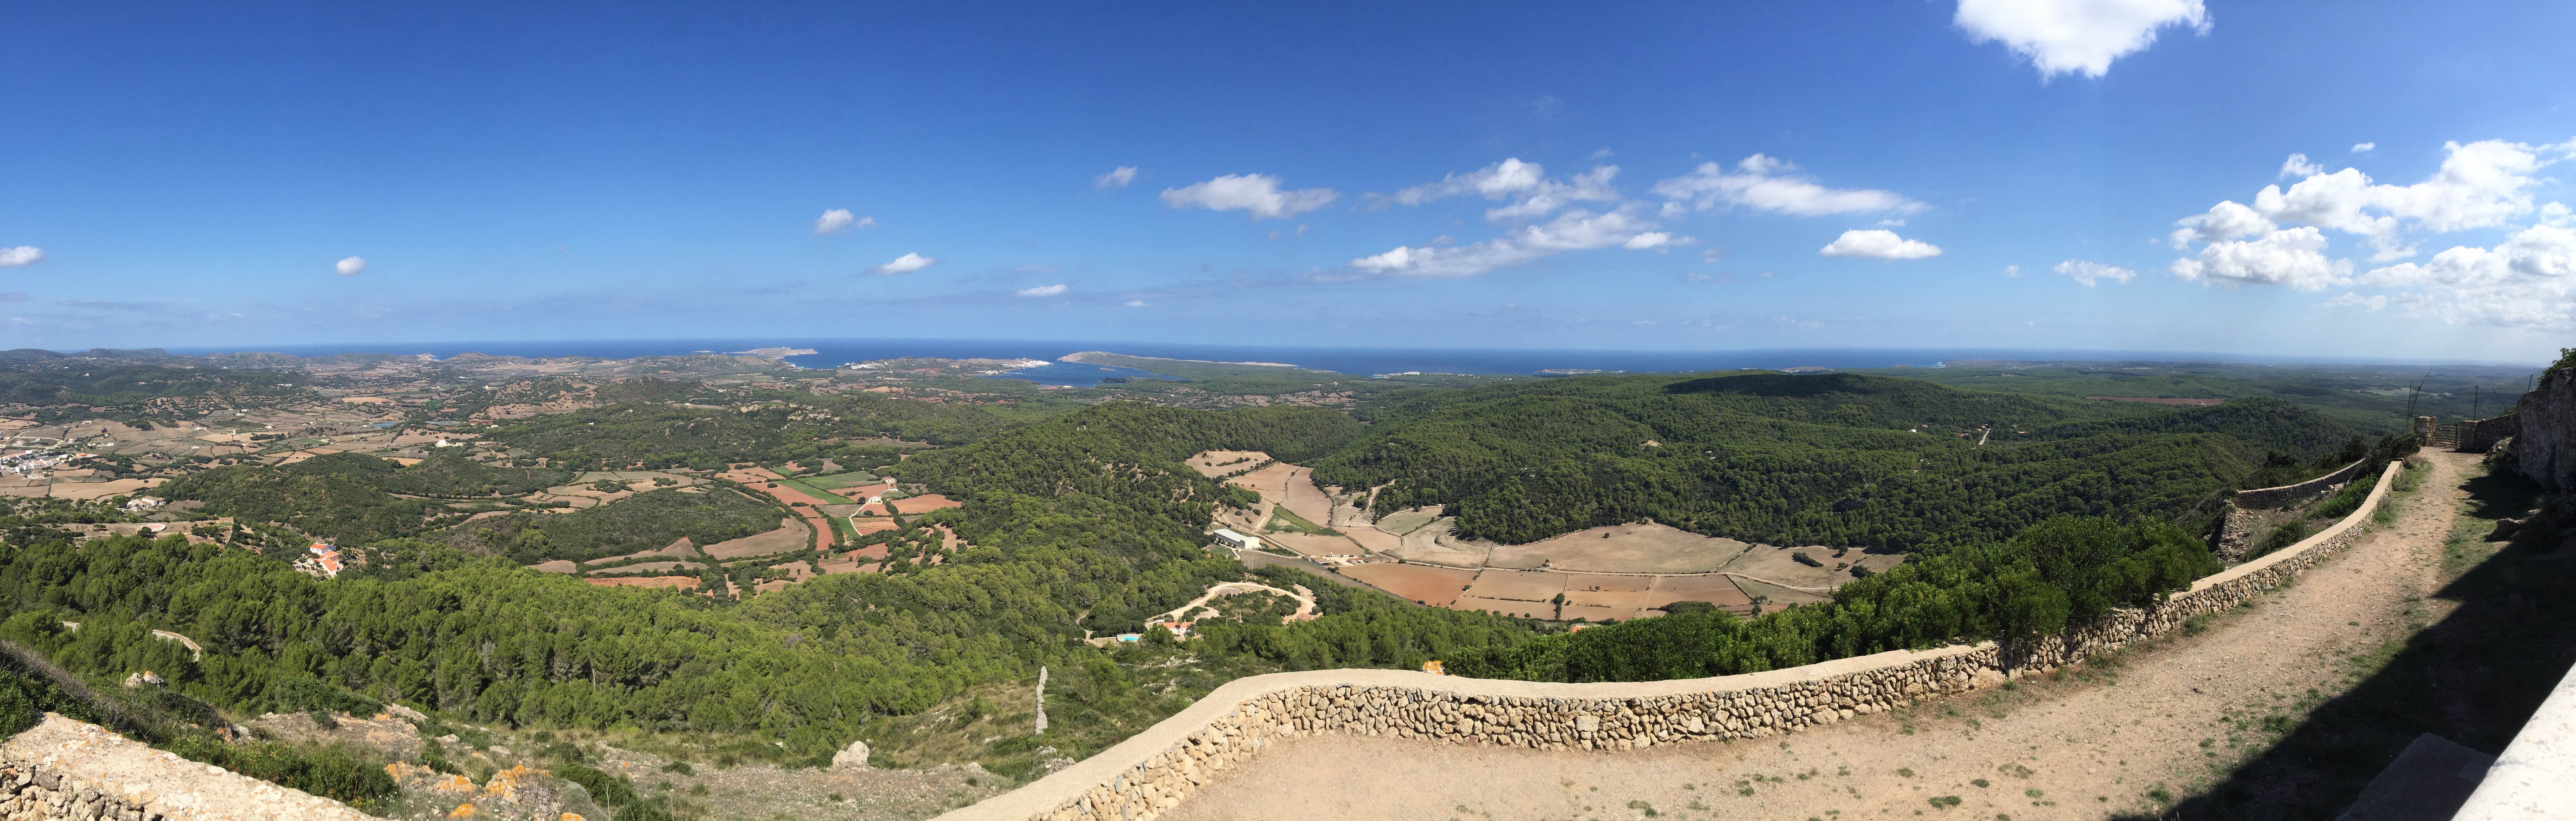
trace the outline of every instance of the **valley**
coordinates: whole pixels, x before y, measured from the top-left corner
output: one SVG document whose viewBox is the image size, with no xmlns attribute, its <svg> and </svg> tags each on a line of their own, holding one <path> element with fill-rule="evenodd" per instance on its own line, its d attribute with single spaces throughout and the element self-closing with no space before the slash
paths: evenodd
<svg viewBox="0 0 2576 821">
<path fill-rule="evenodd" d="M 702 778 L 635 772 L 626 805 L 687 819 L 796 815 L 913 819 L 1037 780 L 1117 745 L 1229 682 L 1272 672 L 1444 665 L 1451 674 L 1538 681 L 1629 681 L 1739 673 L 2029 630 L 2062 630 L 2226 566 L 2209 551 L 2230 521 L 2268 541 L 2335 500 L 2231 519 L 2229 494 L 2403 457 L 2409 441 L 2270 397 L 2188 407 L 1974 390 L 1872 375 L 1739 372 L 1335 384 L 1335 375 L 1266 366 L 1115 360 L 1189 378 L 1189 393 L 1135 381 L 1072 389 L 982 378 L 976 362 L 902 361 L 814 374 L 737 356 L 639 362 L 439 361 L 289 362 L 183 418 L 29 411 L 12 424 L 39 479 L 20 479 L 0 555 L 0 593 L 16 598 L 0 636 L 63 668 L 21 676 L 122 679 L 150 664 L 166 698 L 241 718 L 246 731 L 299 756 L 335 756 L 325 723 L 408 736 L 352 754 L 422 770 L 330 788 L 346 801 L 414 815 L 463 801 L 440 765 L 484 790 L 512 766 L 543 771 L 503 816 L 544 806 L 549 784 L 619 761 L 694 768 Z M 258 615 L 207 604 L 246 584 L 265 591 Z M 2037 618 L 1997 603 L 2032 595 L 2064 597 L 2067 608 Z M 172 568 L 140 586 L 100 587 L 129 565 Z M 197 641 L 205 658 L 179 656 L 154 631 Z M 163 359 L 149 366 L 177 374 L 212 362 Z M 535 739 L 583 740 L 576 755 Z"/>
</svg>

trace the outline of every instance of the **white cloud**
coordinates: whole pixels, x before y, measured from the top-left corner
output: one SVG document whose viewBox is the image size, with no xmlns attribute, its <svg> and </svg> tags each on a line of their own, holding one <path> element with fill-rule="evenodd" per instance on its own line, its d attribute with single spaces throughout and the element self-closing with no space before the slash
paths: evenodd
<svg viewBox="0 0 2576 821">
<path fill-rule="evenodd" d="M 335 270 L 338 275 L 345 276 L 357 275 L 366 269 L 366 262 L 362 257 L 352 256 L 336 261 Z"/>
<path fill-rule="evenodd" d="M 1967 32 L 1973 43 L 2000 42 L 2013 52 L 2030 60 L 2045 80 L 2060 74 L 2078 74 L 2095 78 L 2104 76 L 2113 61 L 2153 45 L 2159 30 L 2168 26 L 2188 26 L 2200 35 L 2209 32 L 2212 23 L 2201 0 L 1960 0 L 1953 23 Z"/>
<path fill-rule="evenodd" d="M 909 252 L 885 264 L 868 267 L 865 272 L 880 275 L 900 275 L 928 268 L 941 262 L 939 258 L 926 257 L 917 253 Z"/>
<path fill-rule="evenodd" d="M 1069 286 L 1065 284 L 1055 284 L 1021 289 L 1015 292 L 1016 297 L 1047 297 L 1060 295 L 1065 293 L 1069 290 Z"/>
<path fill-rule="evenodd" d="M 2275 178 L 2284 179 L 2294 176 L 2305 177 L 2323 174 L 2325 168 L 2313 162 L 2303 153 L 2291 153 Z"/>
<path fill-rule="evenodd" d="M 1173 208 L 1201 208 L 1218 211 L 1239 210 L 1248 212 L 1252 219 L 1281 218 L 1325 207 L 1340 196 L 1339 192 L 1326 188 L 1281 191 L 1279 178 L 1260 174 L 1222 176 L 1182 188 L 1164 190 L 1158 196 Z"/>
<path fill-rule="evenodd" d="M 2137 273 L 2130 269 L 2081 260 L 2066 260 L 2053 267 L 2053 272 L 2067 276 L 2086 287 L 2096 287 L 2099 281 L 2107 280 L 2126 285 Z"/>
<path fill-rule="evenodd" d="M 2211 242 L 2238 239 L 2265 234 L 2277 229 L 2277 225 L 2253 209 L 2231 201 L 2222 201 L 2205 213 L 2184 218 L 2176 223 L 2180 228 L 2172 233 L 2168 239 L 2176 250 L 2187 249 L 2193 242 Z"/>
<path fill-rule="evenodd" d="M 35 246 L 17 246 L 15 247 L 0 247 L 0 267 L 16 267 L 36 264 L 45 258 L 44 252 Z"/>
<path fill-rule="evenodd" d="M 2408 316 L 2435 318 L 2448 323 L 2468 323 L 2564 331 L 2576 328 L 2576 229 L 2538 223 L 2518 231 L 2493 249 L 2462 246 L 2439 252 L 2424 264 L 2408 263 L 2372 270 L 2359 279 L 2362 286 L 2413 287 L 2418 291 L 2397 297 L 2408 306 Z"/>
<path fill-rule="evenodd" d="M 1713 264 L 1721 260 L 1728 253 L 1727 249 L 1721 248 L 1710 248 L 1702 252 L 1701 256 L 1702 262 Z"/>
<path fill-rule="evenodd" d="M 1125 303 L 1125 307 L 1134 308 L 1140 308 L 1147 307 L 1151 304 L 1142 300 L 1131 300 Z"/>
<path fill-rule="evenodd" d="M 2170 270 L 2176 277 L 2224 287 L 2246 284 L 2281 284 L 2305 291 L 2321 291 L 2327 286 L 2349 282 L 2350 261 L 2329 259 L 2325 252 L 2327 242 L 2321 231 L 2310 225 L 2271 232 L 2254 240 L 2212 242 L 2201 249 L 2197 257 L 2174 261 Z"/>
<path fill-rule="evenodd" d="M 2286 188 L 2268 184 L 2246 205 L 2224 200 L 2205 212 L 2178 220 L 2168 239 L 2179 251 L 2203 244 L 2196 256 L 2175 261 L 2169 270 L 2178 277 L 2217 285 L 2280 284 L 2311 292 L 2342 284 L 2419 289 L 2416 293 L 2374 296 L 2407 304 L 2411 315 L 2516 326 L 2566 327 L 2575 322 L 2576 290 L 2553 290 L 2576 279 L 2576 235 L 2567 206 L 2554 202 L 2535 205 L 2534 190 L 2548 181 L 2539 172 L 2576 154 L 2576 143 L 2532 144 L 2487 140 L 2445 143 L 2446 158 L 2431 178 L 2409 185 L 2381 184 L 2353 167 L 2329 173 L 2303 155 L 2292 154 L 2281 174 L 2301 177 Z M 2351 260 L 2331 258 L 2324 228 L 2359 236 L 2373 249 L 2372 261 L 2385 263 L 2417 254 L 2413 232 L 2443 233 L 2504 227 L 2524 217 L 2536 220 L 2495 248 L 2455 247 L 2426 262 L 2379 267 L 2356 280 Z M 2375 143 L 2355 144 L 2354 153 L 2372 151 Z"/>
<path fill-rule="evenodd" d="M 2363 277 L 2363 284 L 2393 286 L 2415 285 L 2462 286 L 2500 285 L 2518 280 L 2556 280 L 2576 277 L 2576 230 L 2550 225 L 2535 225 L 2515 233 L 2496 248 L 2455 247 L 2437 254 L 2426 264 L 2407 263 L 2373 270 Z"/>
<path fill-rule="evenodd" d="M 1633 205 L 1598 214 L 1579 209 L 1567 210 L 1549 222 L 1517 228 L 1500 237 L 1462 246 L 1448 246 L 1444 237 L 1422 247 L 1404 246 L 1376 255 L 1352 260 L 1348 266 L 1360 275 L 1429 278 L 1452 278 L 1473 276 L 1563 252 L 1621 247 L 1636 249 L 1662 249 L 1696 242 L 1692 239 L 1653 230 L 1659 226 L 1637 214 L 1640 208 Z"/>
<path fill-rule="evenodd" d="M 1108 172 L 1095 177 L 1095 190 L 1123 189 L 1134 181 L 1138 172 L 1137 167 L 1127 166 L 1119 166 Z"/>
<path fill-rule="evenodd" d="M 2386 295 L 2376 295 L 2365 297 L 2353 292 L 2349 292 L 2326 304 L 2343 307 L 2363 307 L 2372 311 L 2382 310 L 2390 301 L 2390 297 Z"/>
<path fill-rule="evenodd" d="M 1892 231 L 1882 230 L 1848 230 L 1818 252 L 1821 256 L 1894 260 L 1929 258 L 1940 255 L 1943 251 L 1936 246 L 1916 240 L 1904 239 Z"/>
<path fill-rule="evenodd" d="M 858 217 L 847 209 L 833 209 L 825 211 L 814 223 L 813 233 L 819 235 L 832 234 L 853 228 L 863 230 L 876 228 L 879 224 L 871 217 Z"/>
<path fill-rule="evenodd" d="M 1722 205 L 1737 205 L 1798 216 L 1885 212 L 1911 213 L 1926 209 L 1924 205 L 1889 191 L 1874 189 L 1831 189 L 1792 173 L 1799 168 L 1795 164 L 1762 154 L 1755 154 L 1739 162 L 1733 173 L 1712 162 L 1703 163 L 1689 174 L 1656 182 L 1651 191 L 1668 199 L 1674 208 L 1685 201 L 1698 210 L 1708 210 Z"/>
<path fill-rule="evenodd" d="M 2020 276 L 2021 271 L 2018 265 L 2006 265 L 2002 272 L 2005 277 L 2011 278 Z"/>
<path fill-rule="evenodd" d="M 2535 172 L 2566 159 L 2571 145 L 2535 145 L 2489 140 L 2464 144 L 2446 143 L 2446 160 L 2429 180 L 2406 186 L 2377 184 L 2357 169 L 2311 173 L 2285 190 L 2274 184 L 2257 193 L 2251 208 L 2276 223 L 2307 223 L 2367 237 L 2378 251 L 2374 259 L 2385 260 L 2412 256 L 2416 250 L 2401 237 L 2409 228 L 2440 232 L 2496 227 L 2533 210 L 2532 190 L 2543 181 Z"/>
<path fill-rule="evenodd" d="M 2371 151 L 2376 148 L 2375 142 L 2362 142 L 2351 146 L 2350 153 L 2363 153 Z"/>
<path fill-rule="evenodd" d="M 1620 247 L 1631 250 L 1662 250 L 1695 243 L 1695 239 L 1688 237 L 1678 237 L 1665 232 L 1652 231 L 1636 234 L 1622 243 Z"/>
<path fill-rule="evenodd" d="M 1510 200 L 1509 204 L 1486 211 L 1488 220 L 1503 221 L 1539 218 L 1576 202 L 1618 202 L 1624 198 L 1609 184 L 1619 170 L 1615 165 L 1602 165 L 1564 181 L 1548 180 L 1542 165 L 1509 158 L 1493 165 L 1465 174 L 1451 173 L 1439 181 L 1405 188 L 1391 195 L 1368 194 L 1367 199 L 1376 209 L 1396 205 L 1415 206 L 1454 196 L 1476 196 L 1495 201 Z"/>
</svg>

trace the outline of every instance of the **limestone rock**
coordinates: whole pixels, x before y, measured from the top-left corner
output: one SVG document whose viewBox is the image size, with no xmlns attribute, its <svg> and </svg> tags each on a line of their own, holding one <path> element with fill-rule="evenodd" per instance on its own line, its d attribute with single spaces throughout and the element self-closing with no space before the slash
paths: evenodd
<svg viewBox="0 0 2576 821">
<path fill-rule="evenodd" d="M 831 765 L 832 771 L 857 771 L 867 769 L 870 749 L 862 739 L 852 743 L 834 755 Z"/>
</svg>

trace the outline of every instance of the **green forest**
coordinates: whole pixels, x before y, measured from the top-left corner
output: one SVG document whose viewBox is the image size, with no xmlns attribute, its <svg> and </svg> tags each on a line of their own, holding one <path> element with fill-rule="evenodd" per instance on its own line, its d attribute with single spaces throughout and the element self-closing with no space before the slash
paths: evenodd
<svg viewBox="0 0 2576 821">
<path fill-rule="evenodd" d="M 1441 503 L 1458 516 L 1460 535 L 1520 544 L 1591 527 L 1648 519 L 1706 534 L 1772 543 L 1927 549 L 1950 543 L 1999 541 L 2052 515 L 2205 515 L 2274 449 L 2309 457 L 2340 447 L 2355 432 L 2292 403 L 2261 398 L 2202 408 L 2114 407 L 2046 397 L 1957 390 L 1917 381 L 1844 374 L 1805 376 L 1760 373 L 1716 376 L 1600 376 L 1483 387 L 1429 395 L 1360 414 L 1371 423 L 1366 437 L 1315 464 L 1317 482 L 1375 488 L 1378 512 Z"/>
<path fill-rule="evenodd" d="M 786 513 L 767 500 L 755 499 L 739 491 L 721 486 L 694 493 L 677 490 L 652 490 L 603 506 L 558 513 L 519 510 L 451 529 L 445 541 L 473 551 L 501 555 L 523 565 L 555 559 L 586 560 L 661 548 L 684 536 L 700 547 L 776 529 Z"/>
<path fill-rule="evenodd" d="M 1408 391 L 1356 412 L 1282 405 L 1212 412 L 1115 401 L 1039 418 L 870 395 L 714 410 L 630 403 L 505 424 L 485 433 L 510 449 L 482 463 L 448 451 L 409 467 L 359 453 L 213 468 L 162 489 L 257 528 L 287 527 L 355 547 L 366 563 L 332 580 L 309 577 L 272 555 L 169 537 L 74 540 L 51 524 L 112 511 L 46 499 L 0 517 L 0 635 L 93 682 L 154 668 L 184 697 L 236 712 L 364 709 L 395 700 L 462 721 L 693 737 L 749 757 L 812 764 L 855 739 L 889 740 L 922 714 L 1054 671 L 1065 698 L 1049 708 L 1064 729 L 1046 745 L 989 742 L 972 750 L 993 772 L 1025 777 L 1045 755 L 1084 756 L 1111 745 L 1235 675 L 1348 666 L 1413 667 L 1435 658 L 1468 675 L 1572 682 L 1719 675 L 1968 638 L 2037 635 L 2161 595 L 2216 567 L 2190 521 L 2240 480 L 2315 468 L 2346 453 L 2356 432 L 2285 401 L 2256 399 L 2207 408 L 2118 407 L 1856 375 L 1596 376 Z M 1183 464 L 1204 450 L 1256 450 L 1317 469 L 1319 481 L 1380 489 L 1377 510 L 1448 503 L 1467 533 L 1512 542 L 1641 518 L 1744 539 L 1908 548 L 1915 560 L 1839 589 L 1831 602 L 1740 618 L 1700 607 L 1573 634 L 1547 623 L 1424 607 L 1281 568 L 1250 569 L 1205 545 L 1216 513 L 1254 501 Z M 655 549 L 683 535 L 706 544 L 774 527 L 783 509 L 719 484 L 695 493 L 657 488 L 592 509 L 542 513 L 503 502 L 599 468 L 707 469 L 740 462 L 815 465 L 826 458 L 961 501 L 860 541 L 932 551 L 941 524 L 965 540 L 943 563 L 820 577 L 739 601 L 684 591 L 602 587 L 521 565 Z M 1324 617 L 1216 619 L 1194 640 L 1093 649 L 1085 637 L 1132 631 L 1214 583 L 1252 577 L 1315 591 Z M 206 645 L 202 663 L 148 634 L 175 630 Z"/>
</svg>

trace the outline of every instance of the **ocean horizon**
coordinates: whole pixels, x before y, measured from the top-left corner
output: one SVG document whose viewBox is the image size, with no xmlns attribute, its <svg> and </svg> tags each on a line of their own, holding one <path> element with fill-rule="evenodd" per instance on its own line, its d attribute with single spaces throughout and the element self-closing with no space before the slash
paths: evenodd
<svg viewBox="0 0 2576 821">
<path fill-rule="evenodd" d="M 639 340 L 494 340 L 434 342 L 375 342 L 250 346 L 195 346 L 162 348 L 171 354 L 200 355 L 261 352 L 310 357 L 350 353 L 431 355 L 443 360 L 467 353 L 529 357 L 584 357 L 615 359 L 710 352 L 729 353 L 764 348 L 810 349 L 816 353 L 786 357 L 786 362 L 800 368 L 828 369 L 854 362 L 909 357 L 1057 360 L 1077 351 L 1104 351 L 1135 356 L 1219 362 L 1277 363 L 1360 376 L 1409 372 L 1475 374 L 1539 374 L 1550 371 L 1673 372 L 1735 369 L 1935 367 L 1959 360 L 2202 362 L 2239 364 L 2394 365 L 2521 365 L 2530 363 L 2093 349 L 1962 348 L 1795 348 L 1671 351 L 1596 349 L 1436 348 L 1262 346 L 1116 341 L 943 339 L 702 338 Z"/>
</svg>

